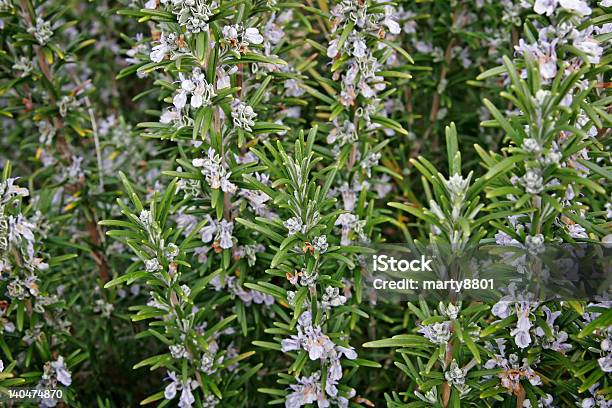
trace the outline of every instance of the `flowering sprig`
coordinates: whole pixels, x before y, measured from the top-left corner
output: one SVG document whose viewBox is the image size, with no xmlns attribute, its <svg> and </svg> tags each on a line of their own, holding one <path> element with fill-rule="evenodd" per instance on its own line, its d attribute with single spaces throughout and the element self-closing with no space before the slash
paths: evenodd
<svg viewBox="0 0 612 408">
<path fill-rule="evenodd" d="M 268 170 L 280 188 L 268 192 L 275 203 L 287 203 L 278 207 L 279 214 L 288 214 L 284 222 L 277 220 L 272 224 L 264 223 L 264 218 L 257 218 L 255 223 L 239 218 L 238 222 L 245 225 L 270 242 L 271 247 L 277 248 L 268 272 L 272 277 L 272 281 L 260 281 L 256 284 L 247 284 L 248 287 L 269 293 L 291 309 L 291 315 L 286 322 L 276 324 L 283 330 L 270 332 L 284 336 L 275 338 L 280 344 L 280 351 L 287 353 L 295 362 L 287 369 L 296 382 L 283 378 L 280 382 L 289 386 L 285 402 L 286 407 L 301 406 L 317 401 L 321 404 L 336 404 L 347 407 L 348 401 L 357 392 L 341 384 L 343 373 L 341 360 L 349 363 L 357 358 L 357 354 L 349 344 L 348 329 L 343 316 L 351 315 L 356 318 L 362 314 L 358 309 L 361 293 L 356 297 L 344 283 L 344 276 L 350 276 L 351 270 L 355 268 L 355 258 L 352 253 L 361 250 L 355 246 L 346 249 L 341 246 L 333 246 L 338 239 L 332 237 L 333 219 L 338 217 L 339 211 L 327 212 L 333 209 L 333 201 L 326 198 L 327 192 L 336 176 L 336 169 L 332 167 L 315 171 L 320 158 L 316 157 L 312 149 L 318 130 L 312 129 L 305 140 L 302 135 L 296 142 L 291 156 L 279 142 L 276 147 L 266 143 L 268 154 L 258 150 L 253 150 L 263 163 L 268 163 Z M 277 349 L 268 342 L 254 341 L 254 345 L 266 348 Z M 342 264 L 341 269 L 329 270 L 329 266 L 336 263 L 331 260 L 339 260 Z M 244 179 L 255 187 L 261 184 L 251 176 Z M 282 160 L 283 166 L 275 166 L 268 157 L 274 160 Z M 306 356 L 314 364 L 307 364 L 302 356 Z M 365 359 L 356 365 L 366 364 Z"/>
<path fill-rule="evenodd" d="M 68 367 L 75 367 L 87 357 L 86 353 L 69 345 L 70 332 L 72 324 L 67 318 L 66 303 L 62 300 L 57 286 L 53 281 L 61 276 L 57 266 L 72 259 L 77 255 L 68 254 L 49 257 L 45 251 L 53 245 L 46 242 L 47 234 L 54 227 L 43 216 L 40 210 L 45 201 L 41 196 L 31 197 L 28 189 L 20 186 L 19 178 L 11 178 L 11 166 L 9 162 L 3 170 L 0 182 L 0 329 L 2 335 L 0 345 L 4 351 L 0 376 L 0 387 L 27 386 L 42 388 L 70 387 L 71 383 L 71 374 Z M 74 401 L 74 392 L 68 388 L 63 397 L 54 396 L 47 401 L 45 406 L 54 406 L 60 399 Z M 25 204 L 27 199 L 32 200 L 33 206 Z M 22 360 L 25 353 L 29 355 L 27 361 Z M 68 354 L 66 360 L 61 356 Z"/>
<path fill-rule="evenodd" d="M 170 382 L 163 391 L 155 394 L 144 401 L 151 402 L 161 399 L 171 400 L 178 396 L 180 406 L 189 407 L 198 401 L 206 401 L 214 406 L 224 396 L 220 389 L 230 385 L 224 383 L 222 372 L 235 370 L 235 364 L 253 353 L 238 354 L 234 346 L 224 340 L 223 335 L 233 333 L 234 329 L 229 324 L 238 317 L 234 315 L 224 316 L 220 314 L 213 319 L 210 314 L 214 309 L 214 299 L 204 300 L 203 295 L 208 284 L 220 274 L 219 269 L 194 281 L 187 262 L 187 248 L 193 248 L 192 242 L 197 239 L 197 233 L 205 227 L 205 222 L 200 222 L 180 241 L 174 241 L 170 236 L 169 217 L 177 186 L 177 179 L 171 183 L 163 197 L 153 196 L 149 210 L 145 209 L 130 183 L 121 175 L 126 190 L 135 212 L 131 211 L 125 204 L 119 202 L 128 221 L 103 220 L 102 225 L 126 228 L 109 232 L 109 234 L 129 246 L 139 258 L 126 273 L 107 283 L 108 288 L 127 282 L 131 284 L 143 280 L 151 288 L 147 304 L 133 307 L 132 321 L 152 320 L 144 335 L 154 337 L 168 347 L 165 353 L 150 357 L 137 364 L 135 368 L 146 366 L 165 369 Z M 227 348 L 221 349 L 223 342 Z"/>
</svg>

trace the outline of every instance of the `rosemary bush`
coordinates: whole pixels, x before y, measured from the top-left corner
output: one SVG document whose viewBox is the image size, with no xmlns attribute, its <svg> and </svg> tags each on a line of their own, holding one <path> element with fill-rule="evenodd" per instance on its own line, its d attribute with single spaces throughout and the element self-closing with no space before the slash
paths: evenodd
<svg viewBox="0 0 612 408">
<path fill-rule="evenodd" d="M 611 124 L 612 1 L 608 0 L 451 0 L 447 1 L 311 0 L 159 0 L 79 1 L 0 0 L 0 401 L 8 406 L 126 407 L 144 405 L 190 407 L 372 407 L 612 407 L 612 304 L 609 296 L 544 300 L 514 293 L 514 287 L 499 287 L 494 300 L 449 295 L 443 302 L 423 294 L 417 299 L 396 298 L 374 288 L 368 260 L 383 244 L 396 243 L 419 255 L 435 249 L 437 276 L 450 276 L 475 247 L 491 246 L 528 252 L 515 266 L 527 277 L 548 244 L 588 245 L 609 258 L 599 271 L 605 294 L 609 292 L 612 203 Z M 10 392 L 20 389 L 61 389 L 63 394 L 18 400 Z M 475 276 L 488 265 L 473 263 Z"/>
</svg>

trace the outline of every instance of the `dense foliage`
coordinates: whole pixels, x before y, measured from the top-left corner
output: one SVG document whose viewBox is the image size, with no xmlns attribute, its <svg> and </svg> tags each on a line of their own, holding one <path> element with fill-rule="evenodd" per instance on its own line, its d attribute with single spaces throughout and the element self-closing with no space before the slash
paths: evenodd
<svg viewBox="0 0 612 408">
<path fill-rule="evenodd" d="M 16 387 L 64 390 L 63 399 L 45 398 L 39 406 L 122 407 L 143 405 L 191 407 L 328 406 L 350 407 L 612 407 L 612 303 L 606 298 L 542 302 L 528 298 L 497 301 L 399 301 L 383 296 L 369 285 L 366 258 L 381 243 L 402 243 L 417 251 L 427 246 L 450 248 L 447 265 L 465 256 L 469 247 L 486 243 L 521 248 L 537 255 L 548 242 L 612 244 L 611 84 L 612 4 L 611 0 L 429 0 L 419 1 L 337 0 L 166 0 L 76 1 L 0 0 L 0 394 Z"/>
</svg>

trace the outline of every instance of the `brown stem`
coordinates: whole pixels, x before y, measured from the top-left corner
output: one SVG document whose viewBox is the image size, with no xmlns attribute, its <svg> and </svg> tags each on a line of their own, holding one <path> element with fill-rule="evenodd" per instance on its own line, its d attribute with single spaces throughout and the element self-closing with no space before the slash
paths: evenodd
<svg viewBox="0 0 612 408">
<path fill-rule="evenodd" d="M 431 110 L 429 117 L 429 125 L 424 134 L 423 137 L 417 139 L 411 152 L 411 157 L 414 157 L 418 155 L 423 144 L 423 141 L 428 139 L 433 132 L 433 128 L 436 122 L 436 118 L 440 108 L 441 98 L 442 95 L 438 92 L 436 92 L 433 97 Z M 456 38 L 452 37 L 450 40 L 446 48 L 444 55 L 444 62 L 440 70 L 439 83 L 445 81 L 447 75 L 447 71 L 452 59 L 452 50 L 456 42 Z M 458 23 L 459 19 L 463 14 L 465 10 L 465 4 L 461 9 L 454 11 L 452 18 L 452 26 Z M 437 134 L 434 134 L 431 142 L 432 150 L 437 150 L 438 146 L 438 139 Z"/>
</svg>

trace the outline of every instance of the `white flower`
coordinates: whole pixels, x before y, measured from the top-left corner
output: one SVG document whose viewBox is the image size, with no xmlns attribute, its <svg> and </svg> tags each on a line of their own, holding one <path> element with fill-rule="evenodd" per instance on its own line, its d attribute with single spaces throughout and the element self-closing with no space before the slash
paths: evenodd
<svg viewBox="0 0 612 408">
<path fill-rule="evenodd" d="M 453 198 L 458 197 L 464 194 L 469 182 L 469 178 L 464 178 L 459 174 L 456 173 L 447 180 L 444 180 L 444 183 L 447 189 Z"/>
<path fill-rule="evenodd" d="M 328 248 L 327 237 L 324 235 L 320 236 L 318 236 L 314 238 L 312 242 L 314 249 L 320 253 L 322 253 L 326 252 Z"/>
<path fill-rule="evenodd" d="M 237 127 L 241 128 L 250 132 L 253 129 L 250 127 L 256 125 L 254 120 L 257 116 L 252 107 L 248 105 L 243 102 L 236 99 L 232 105 L 232 114 L 233 124 Z"/>
<path fill-rule="evenodd" d="M 440 301 L 439 308 L 440 310 L 443 315 L 448 317 L 449 319 L 453 320 L 457 319 L 461 309 L 460 305 L 458 306 L 450 302 L 447 306 L 441 302 Z"/>
<path fill-rule="evenodd" d="M 304 376 L 298 379 L 297 380 L 297 384 L 290 385 L 290 390 L 294 392 L 287 395 L 285 403 L 285 408 L 298 408 L 319 401 L 318 407 L 326 407 L 330 405 L 321 389 L 320 378 L 320 373 L 316 372 L 309 377 Z"/>
<path fill-rule="evenodd" d="M 543 234 L 537 234 L 533 236 L 526 236 L 525 245 L 528 251 L 533 254 L 539 254 L 545 252 L 544 242 L 545 240 Z"/>
<path fill-rule="evenodd" d="M 339 51 L 337 46 L 338 42 L 338 39 L 334 39 L 329 42 L 329 44 L 327 50 L 327 56 L 330 58 L 334 58 L 338 55 Z"/>
<path fill-rule="evenodd" d="M 232 26 L 224 26 L 222 30 L 223 37 L 227 40 L 238 40 L 238 36 L 239 26 L 235 25 L 230 25 Z"/>
<path fill-rule="evenodd" d="M 145 260 L 144 262 L 145 266 L 145 270 L 148 272 L 155 272 L 161 269 L 161 266 L 157 258 L 151 258 L 153 259 Z"/>
<path fill-rule="evenodd" d="M 463 385 L 465 382 L 465 377 L 466 373 L 463 369 L 459 368 L 457 361 L 453 359 L 448 370 L 444 374 L 445 378 L 450 385 Z"/>
<path fill-rule="evenodd" d="M 188 95 L 191 94 L 190 104 L 193 108 L 197 108 L 210 105 L 212 99 L 216 94 L 213 85 L 207 82 L 204 75 L 199 68 L 194 68 L 192 72 L 192 78 L 185 78 L 183 74 L 179 74 L 181 81 L 181 88 L 173 100 L 175 107 L 180 111 L 186 104 Z"/>
<path fill-rule="evenodd" d="M 49 40 L 53 34 L 53 30 L 51 28 L 51 23 L 47 21 L 40 17 L 37 17 L 35 26 L 30 27 L 27 29 L 28 33 L 33 34 L 36 39 L 40 45 L 45 45 Z"/>
<path fill-rule="evenodd" d="M 558 39 L 551 40 L 540 38 L 539 43 L 528 44 L 522 39 L 519 40 L 519 44 L 515 46 L 515 50 L 522 55 L 528 55 L 535 59 L 538 63 L 540 68 L 540 73 L 545 80 L 548 80 L 554 78 L 557 72 L 557 61 L 556 46 Z M 539 33 L 542 34 L 543 30 Z"/>
<path fill-rule="evenodd" d="M 420 326 L 419 333 L 423 334 L 423 336 L 431 342 L 435 344 L 445 344 L 450 339 L 451 335 L 450 326 L 451 328 L 451 323 L 447 321 L 448 322 L 439 322 L 424 326 Z"/>
<path fill-rule="evenodd" d="M 3 372 L 4 370 L 4 364 L 3 360 L 0 359 L 0 372 Z"/>
<path fill-rule="evenodd" d="M 358 37 L 356 38 L 355 38 L 353 42 L 352 55 L 357 58 L 362 58 L 366 57 L 368 51 L 367 46 L 364 40 Z"/>
<path fill-rule="evenodd" d="M 170 55 L 171 59 L 175 59 L 179 54 L 175 52 L 179 49 L 177 42 L 177 35 L 173 33 L 168 34 L 162 33 L 159 40 L 159 44 L 155 45 L 150 53 L 150 59 L 154 62 L 158 63 L 162 61 L 167 55 Z M 182 47 L 180 51 L 185 51 Z"/>
<path fill-rule="evenodd" d="M 171 356 L 176 359 L 180 359 L 188 356 L 189 355 L 186 349 L 183 345 L 178 344 L 176 345 L 170 345 L 169 348 Z"/>
<path fill-rule="evenodd" d="M 223 26 L 222 32 L 224 39 L 230 46 L 235 51 L 243 53 L 247 51 L 250 44 L 262 44 L 264 39 L 257 28 L 245 28 L 241 25 L 232 25 L 230 26 Z"/>
<path fill-rule="evenodd" d="M 181 110 L 186 105 L 187 99 L 187 92 L 183 90 L 180 91 L 175 95 L 173 99 L 173 103 L 177 110 Z"/>
<path fill-rule="evenodd" d="M 598 359 L 598 362 L 600 367 L 604 372 L 608 373 L 612 372 L 612 359 L 611 355 L 607 355 Z"/>
<path fill-rule="evenodd" d="M 290 236 L 294 235 L 299 232 L 305 233 L 305 227 L 302 222 L 300 218 L 296 217 L 292 217 L 285 221 L 283 224 L 288 230 L 288 236 Z"/>
<path fill-rule="evenodd" d="M 218 90 L 221 89 L 228 88 L 231 86 L 231 82 L 230 77 L 222 68 L 218 68 L 217 71 L 217 79 L 216 86 Z"/>
<path fill-rule="evenodd" d="M 599 4 L 600 6 L 605 7 L 612 7 L 612 0 L 602 0 Z"/>
<path fill-rule="evenodd" d="M 528 169 L 525 175 L 522 177 L 521 182 L 525 188 L 525 192 L 532 194 L 538 194 L 542 192 L 544 187 L 543 184 L 544 181 L 540 169 Z"/>
<path fill-rule="evenodd" d="M 0 195 L 4 193 L 4 194 L 8 195 L 8 199 L 12 196 L 18 196 L 25 197 L 29 196 L 29 189 L 20 187 L 14 183 L 18 178 L 9 178 L 4 182 L 0 182 Z"/>
<path fill-rule="evenodd" d="M 345 296 L 340 295 L 340 290 L 336 287 L 327 287 L 323 296 L 322 301 L 323 308 L 326 309 L 343 305 L 347 300 Z"/>
<path fill-rule="evenodd" d="M 300 280 L 300 285 L 303 286 L 311 287 L 315 285 L 317 281 L 318 275 L 317 271 L 314 269 L 310 271 L 309 270 L 308 268 L 303 268 L 301 269 Z"/>
<path fill-rule="evenodd" d="M 199 33 L 199 32 L 208 30 L 208 22 L 213 13 L 212 9 L 216 8 L 216 3 L 208 0 L 193 0 L 179 1 L 173 0 L 174 9 L 173 10 L 178 17 L 178 21 L 181 26 L 185 26 L 187 33 Z"/>
<path fill-rule="evenodd" d="M 535 139 L 531 138 L 527 138 L 523 140 L 523 142 L 522 149 L 528 152 L 534 153 L 538 153 L 542 150 L 539 144 Z"/>
<path fill-rule="evenodd" d="M 201 371 L 208 375 L 212 374 L 217 370 L 213 368 L 215 361 L 214 355 L 208 351 L 204 352 L 201 359 L 200 368 Z"/>
<path fill-rule="evenodd" d="M 146 229 L 150 228 L 153 223 L 153 219 L 152 214 L 150 211 L 146 210 L 142 210 L 140 214 L 139 215 L 139 219 L 142 224 Z"/>
</svg>

